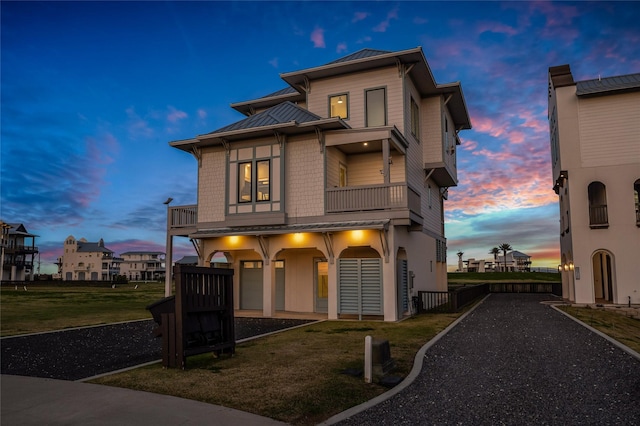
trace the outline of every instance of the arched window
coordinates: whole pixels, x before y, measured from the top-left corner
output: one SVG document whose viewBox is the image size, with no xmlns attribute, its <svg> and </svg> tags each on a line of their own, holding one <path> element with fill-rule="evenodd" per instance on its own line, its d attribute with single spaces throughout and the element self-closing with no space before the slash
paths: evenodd
<svg viewBox="0 0 640 426">
<path fill-rule="evenodd" d="M 606 189 L 604 184 L 596 181 L 591 183 L 588 187 L 589 209 L 590 228 L 604 228 L 608 227 L 607 201 L 606 200 Z"/>
<path fill-rule="evenodd" d="M 637 179 L 634 183 L 634 199 L 635 211 L 636 225 L 640 227 L 640 179 Z"/>
</svg>

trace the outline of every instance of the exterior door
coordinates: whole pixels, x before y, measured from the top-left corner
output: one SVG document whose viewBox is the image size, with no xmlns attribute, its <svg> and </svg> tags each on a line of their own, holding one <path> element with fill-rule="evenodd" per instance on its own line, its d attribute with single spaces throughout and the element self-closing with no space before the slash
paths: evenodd
<svg viewBox="0 0 640 426">
<path fill-rule="evenodd" d="M 325 313 L 328 311 L 328 261 L 321 259 L 314 259 L 314 312 Z"/>
<path fill-rule="evenodd" d="M 255 310 L 263 310 L 263 261 L 242 261 L 240 267 L 240 309 Z"/>
<path fill-rule="evenodd" d="M 359 259 L 347 258 L 338 260 L 338 287 L 339 299 L 338 303 L 339 313 L 347 314 L 370 315 L 383 315 L 382 282 L 382 268 L 381 259 L 373 258 L 363 258 Z"/>
<path fill-rule="evenodd" d="M 407 260 L 403 259 L 397 260 L 397 271 L 398 301 L 398 317 L 401 318 L 403 314 L 409 310 L 409 302 L 408 279 L 408 275 Z"/>
</svg>

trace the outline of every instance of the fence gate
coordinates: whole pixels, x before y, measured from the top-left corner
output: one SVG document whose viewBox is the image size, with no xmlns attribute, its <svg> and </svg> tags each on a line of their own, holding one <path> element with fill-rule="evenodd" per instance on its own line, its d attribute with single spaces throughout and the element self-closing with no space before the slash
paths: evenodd
<svg viewBox="0 0 640 426">
<path fill-rule="evenodd" d="M 382 268 L 381 259 L 371 258 L 365 258 L 361 259 L 338 259 L 338 285 L 339 301 L 338 306 L 340 314 L 358 315 L 359 319 L 364 315 L 383 315 L 382 282 Z"/>
</svg>

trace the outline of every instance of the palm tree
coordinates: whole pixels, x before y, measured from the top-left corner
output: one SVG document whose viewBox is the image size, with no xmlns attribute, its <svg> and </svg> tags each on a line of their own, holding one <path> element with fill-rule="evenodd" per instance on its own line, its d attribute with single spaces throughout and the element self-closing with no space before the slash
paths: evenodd
<svg viewBox="0 0 640 426">
<path fill-rule="evenodd" d="M 512 249 L 511 245 L 507 243 L 504 243 L 499 246 L 499 249 L 503 251 L 504 257 L 504 270 L 506 273 L 507 269 L 507 258 L 506 260 L 507 251 L 512 250 Z"/>
<path fill-rule="evenodd" d="M 490 250 L 489 254 L 493 254 L 494 258 L 494 268 L 498 267 L 497 266 L 497 256 L 500 252 L 500 250 L 498 247 L 494 247 Z"/>
</svg>

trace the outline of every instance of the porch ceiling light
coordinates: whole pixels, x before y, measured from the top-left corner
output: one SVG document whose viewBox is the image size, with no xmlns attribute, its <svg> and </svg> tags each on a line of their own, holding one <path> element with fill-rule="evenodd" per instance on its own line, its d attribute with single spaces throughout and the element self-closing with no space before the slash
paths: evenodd
<svg viewBox="0 0 640 426">
<path fill-rule="evenodd" d="M 294 232 L 293 237 L 294 242 L 298 243 L 302 243 L 304 240 L 304 235 L 301 233 L 295 233 Z"/>
<path fill-rule="evenodd" d="M 351 233 L 351 239 L 358 242 L 362 241 L 364 236 L 364 231 L 362 230 L 352 230 Z"/>
</svg>

